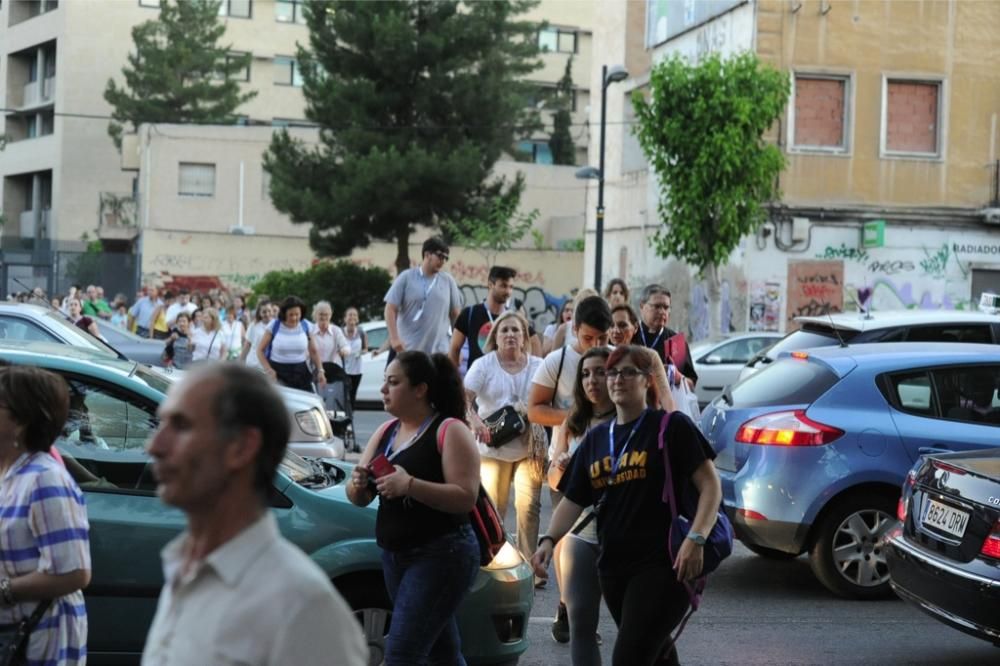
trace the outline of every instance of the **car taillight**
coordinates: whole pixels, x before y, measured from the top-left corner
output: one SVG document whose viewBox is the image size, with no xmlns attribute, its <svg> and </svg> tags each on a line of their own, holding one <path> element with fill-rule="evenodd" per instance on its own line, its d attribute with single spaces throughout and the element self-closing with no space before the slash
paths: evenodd
<svg viewBox="0 0 1000 666">
<path fill-rule="evenodd" d="M 897 504 L 897 519 L 902 522 L 905 522 L 907 515 L 907 504 L 905 498 L 901 496 Z"/>
<path fill-rule="evenodd" d="M 772 413 L 757 417 L 741 425 L 736 435 L 735 441 L 750 444 L 788 446 L 816 446 L 828 444 L 843 435 L 844 431 L 834 427 L 820 423 L 806 417 L 804 410 L 795 410 Z"/>
<path fill-rule="evenodd" d="M 994 525 L 992 530 L 985 540 L 980 552 L 984 556 L 996 559 L 1000 559 L 1000 521 L 997 521 Z"/>
</svg>

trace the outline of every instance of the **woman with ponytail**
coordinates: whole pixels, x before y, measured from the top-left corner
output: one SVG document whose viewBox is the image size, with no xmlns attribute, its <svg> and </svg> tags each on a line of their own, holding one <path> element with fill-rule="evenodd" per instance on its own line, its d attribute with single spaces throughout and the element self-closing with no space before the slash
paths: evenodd
<svg viewBox="0 0 1000 666">
<path fill-rule="evenodd" d="M 395 417 L 375 431 L 353 472 L 346 494 L 355 505 L 366 506 L 378 495 L 380 500 L 376 524 L 376 539 L 383 552 L 383 574 L 393 605 L 392 624 L 386 640 L 385 663 L 389 666 L 427 662 L 464 664 L 455 614 L 479 569 L 479 546 L 467 518 L 478 496 L 480 461 L 473 435 L 464 421 L 465 399 L 462 381 L 447 355 L 404 350 L 387 366 L 381 391 L 385 411 Z"/>
</svg>

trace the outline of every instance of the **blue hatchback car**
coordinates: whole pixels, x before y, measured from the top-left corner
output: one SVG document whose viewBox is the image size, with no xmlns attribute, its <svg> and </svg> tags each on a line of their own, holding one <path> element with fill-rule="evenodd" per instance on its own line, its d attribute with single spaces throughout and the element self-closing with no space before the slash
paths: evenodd
<svg viewBox="0 0 1000 666">
<path fill-rule="evenodd" d="M 740 539 L 751 550 L 765 557 L 791 558 L 808 551 L 815 576 L 831 591 L 848 598 L 877 598 L 891 593 L 882 539 L 894 522 L 901 486 L 914 462 L 924 453 L 980 449 L 1000 446 L 1000 401 L 996 395 L 1000 372 L 1000 350 L 994 345 L 939 343 L 881 343 L 786 352 L 767 368 L 730 387 L 703 412 L 701 427 L 717 453 L 716 464 L 722 479 L 725 506 Z"/>
</svg>

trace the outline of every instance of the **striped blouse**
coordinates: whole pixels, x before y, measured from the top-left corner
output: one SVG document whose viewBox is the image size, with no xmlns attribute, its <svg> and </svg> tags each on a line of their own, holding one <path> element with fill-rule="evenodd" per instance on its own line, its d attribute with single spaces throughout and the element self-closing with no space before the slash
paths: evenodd
<svg viewBox="0 0 1000 666">
<path fill-rule="evenodd" d="M 64 467 L 47 453 L 24 453 L 0 480 L 0 577 L 13 578 L 37 571 L 55 575 L 90 569 L 89 527 L 83 494 Z M 82 591 L 77 591 L 55 600 L 31 635 L 27 654 L 29 666 L 51 665 L 56 666 L 86 663 L 87 618 Z M 37 605 L 37 601 L 27 601 L 10 607 L 0 605 L 0 624 L 16 623 L 30 615 Z"/>
</svg>

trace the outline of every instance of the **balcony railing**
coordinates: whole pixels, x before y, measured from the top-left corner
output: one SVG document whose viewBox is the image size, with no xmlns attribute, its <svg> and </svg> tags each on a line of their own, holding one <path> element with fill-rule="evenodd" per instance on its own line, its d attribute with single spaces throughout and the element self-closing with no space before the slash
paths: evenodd
<svg viewBox="0 0 1000 666">
<path fill-rule="evenodd" d="M 39 81 L 28 82 L 23 88 L 22 107 L 29 108 L 50 102 L 54 99 L 55 89 L 55 77 L 51 76 Z"/>
<path fill-rule="evenodd" d="M 99 196 L 99 209 L 98 236 L 105 240 L 131 240 L 138 236 L 139 230 L 137 225 L 138 215 L 137 201 L 131 193 L 101 192 Z"/>
<path fill-rule="evenodd" d="M 52 214 L 50 209 L 44 209 L 37 211 L 33 209 L 29 209 L 22 212 L 19 217 L 19 234 L 22 239 L 47 239 L 50 235 L 50 227 Z"/>
</svg>

